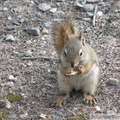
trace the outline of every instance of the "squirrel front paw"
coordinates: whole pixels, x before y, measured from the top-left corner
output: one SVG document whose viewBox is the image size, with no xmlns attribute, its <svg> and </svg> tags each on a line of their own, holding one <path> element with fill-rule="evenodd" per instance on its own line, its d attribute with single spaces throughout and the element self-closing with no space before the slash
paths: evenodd
<svg viewBox="0 0 120 120">
<path fill-rule="evenodd" d="M 75 71 L 79 72 L 77 73 L 78 75 L 84 73 L 85 71 L 85 67 L 82 65 L 77 66 L 75 67 Z"/>
<path fill-rule="evenodd" d="M 67 68 L 64 73 L 65 76 L 67 77 L 71 77 L 72 75 L 72 73 L 73 69 L 71 68 Z"/>
</svg>

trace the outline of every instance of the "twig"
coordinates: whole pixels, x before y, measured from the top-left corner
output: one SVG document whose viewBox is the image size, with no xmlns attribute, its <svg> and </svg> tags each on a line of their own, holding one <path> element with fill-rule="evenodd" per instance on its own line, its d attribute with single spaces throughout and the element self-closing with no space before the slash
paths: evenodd
<svg viewBox="0 0 120 120">
<path fill-rule="evenodd" d="M 95 7 L 93 19 L 93 26 L 95 26 L 95 22 L 97 10 L 97 6 L 98 7 L 96 3 Z"/>
<path fill-rule="evenodd" d="M 23 57 L 20 59 L 25 60 L 31 60 L 40 59 L 53 60 L 57 60 L 57 58 L 46 57 L 42 56 L 37 56 L 39 57 Z"/>
</svg>

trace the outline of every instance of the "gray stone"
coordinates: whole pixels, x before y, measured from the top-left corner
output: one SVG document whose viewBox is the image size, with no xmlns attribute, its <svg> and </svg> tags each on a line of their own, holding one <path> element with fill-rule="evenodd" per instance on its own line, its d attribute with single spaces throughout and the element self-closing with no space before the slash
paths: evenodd
<svg viewBox="0 0 120 120">
<path fill-rule="evenodd" d="M 0 86 L 3 87 L 5 86 L 5 83 L 1 83 Z"/>
<path fill-rule="evenodd" d="M 115 109 L 109 110 L 105 113 L 107 113 L 107 116 L 112 116 L 116 115 L 117 111 L 117 109 L 113 108 Z"/>
<path fill-rule="evenodd" d="M 45 40 L 45 38 L 43 37 L 41 37 L 41 40 Z"/>
<path fill-rule="evenodd" d="M 27 45 L 28 43 L 28 45 L 32 43 L 32 41 L 31 40 L 27 40 L 26 43 Z"/>
<path fill-rule="evenodd" d="M 13 35 L 7 35 L 6 39 L 4 40 L 7 41 L 14 41 L 14 39 L 15 39 Z"/>
<path fill-rule="evenodd" d="M 39 28 L 30 28 L 23 30 L 27 32 L 27 33 L 31 35 L 38 36 L 40 35 L 40 31 Z"/>
<path fill-rule="evenodd" d="M 120 88 L 120 84 L 117 84 L 117 88 Z"/>
<path fill-rule="evenodd" d="M 106 106 L 102 106 L 101 109 L 100 113 L 101 112 L 102 113 L 106 113 L 107 109 Z"/>
<path fill-rule="evenodd" d="M 11 108 L 11 104 L 7 99 L 5 108 L 10 109 Z"/>
<path fill-rule="evenodd" d="M 32 56 L 32 54 L 31 50 L 26 50 L 28 51 L 25 51 L 24 55 L 28 57 L 28 56 Z"/>
<path fill-rule="evenodd" d="M 117 104 L 120 104 L 120 100 L 116 101 L 119 103 Z"/>
<path fill-rule="evenodd" d="M 14 82 L 18 81 L 17 80 L 17 78 L 12 75 L 9 75 L 8 79 Z"/>
<path fill-rule="evenodd" d="M 64 2 L 66 0 L 56 0 L 56 2 Z"/>
<path fill-rule="evenodd" d="M 57 11 L 53 13 L 53 16 L 57 18 L 63 18 L 65 15 L 66 14 L 62 11 Z"/>
<path fill-rule="evenodd" d="M 45 27 L 50 27 L 52 23 L 49 21 L 48 21 L 44 23 Z"/>
<path fill-rule="evenodd" d="M 38 19 L 41 19 L 42 15 L 39 11 L 38 13 L 37 11 L 36 16 Z"/>
<path fill-rule="evenodd" d="M 87 2 L 93 2 L 91 3 L 96 2 L 99 0 L 87 0 Z"/>
<path fill-rule="evenodd" d="M 23 119 L 27 118 L 28 114 L 29 113 L 24 113 L 26 114 L 20 114 L 20 118 Z"/>
<path fill-rule="evenodd" d="M 91 18 L 83 18 L 84 21 L 91 21 Z"/>
<path fill-rule="evenodd" d="M 98 106 L 95 106 L 96 111 L 100 112 L 101 110 L 102 109 Z"/>
<path fill-rule="evenodd" d="M 43 11 L 45 12 L 46 11 L 50 9 L 52 7 L 48 4 L 46 3 L 43 3 L 39 4 L 38 8 Z"/>
<path fill-rule="evenodd" d="M 77 0 L 81 5 L 85 5 L 86 4 L 86 0 Z"/>
<path fill-rule="evenodd" d="M 50 11 L 51 12 L 53 13 L 57 11 L 57 8 L 51 8 Z"/>
<path fill-rule="evenodd" d="M 80 8 L 84 6 L 80 3 L 80 0 L 76 0 L 75 3 L 74 3 L 76 7 L 80 7 Z"/>
<path fill-rule="evenodd" d="M 19 56 L 19 53 L 14 50 L 12 52 L 13 57 L 14 56 Z"/>
<path fill-rule="evenodd" d="M 6 24 L 5 29 L 11 31 L 9 30 L 14 30 L 16 28 L 12 25 L 7 25 Z"/>
<path fill-rule="evenodd" d="M 12 19 L 11 15 L 10 17 L 9 15 L 7 19 L 11 21 Z"/>
<path fill-rule="evenodd" d="M 1 3 L 0 5 L 0 11 L 4 10 L 3 9 L 3 7 Z"/>
<path fill-rule="evenodd" d="M 87 12 L 88 16 L 91 17 L 94 15 L 92 12 Z"/>
<path fill-rule="evenodd" d="M 97 13 L 97 17 L 101 17 L 103 13 L 101 12 L 103 11 L 98 11 Z"/>
<path fill-rule="evenodd" d="M 22 11 L 23 9 L 23 7 L 21 6 L 16 6 L 10 10 L 12 11 L 10 12 L 14 13 L 18 13 Z"/>
<path fill-rule="evenodd" d="M 117 85 L 119 81 L 118 79 L 113 78 L 109 78 L 109 83 L 112 85 Z"/>
<path fill-rule="evenodd" d="M 14 88 L 14 83 L 12 82 L 8 82 L 7 81 L 6 86 L 13 88 Z"/>
<path fill-rule="evenodd" d="M 88 33 L 92 30 L 91 29 L 89 26 L 88 28 L 86 28 L 85 32 Z"/>
<path fill-rule="evenodd" d="M 92 11 L 94 7 L 94 5 L 90 4 L 86 4 L 83 6 L 85 11 Z"/>
<path fill-rule="evenodd" d="M 19 23 L 23 23 L 25 20 L 20 14 L 17 18 L 17 20 Z"/>
<path fill-rule="evenodd" d="M 45 27 L 42 32 L 45 34 L 48 34 L 48 31 Z"/>
</svg>

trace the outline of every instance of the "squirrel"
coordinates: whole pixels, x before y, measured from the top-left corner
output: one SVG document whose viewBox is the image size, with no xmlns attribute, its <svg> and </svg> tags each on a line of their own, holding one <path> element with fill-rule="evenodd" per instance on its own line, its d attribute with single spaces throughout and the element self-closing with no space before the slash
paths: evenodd
<svg viewBox="0 0 120 120">
<path fill-rule="evenodd" d="M 85 39 L 84 34 L 81 30 L 79 34 L 78 34 L 76 30 L 76 27 L 71 17 L 66 17 L 66 19 L 58 24 L 55 29 L 54 44 L 54 46 L 56 50 L 58 58 L 58 63 L 57 80 L 60 93 L 64 94 L 54 102 L 52 105 L 62 107 L 63 103 L 68 99 L 69 99 L 71 91 L 74 89 L 77 90 L 82 90 L 84 94 L 84 96 L 83 101 L 88 104 L 94 105 L 97 103 L 97 99 L 95 98 L 94 94 L 96 90 L 98 81 L 99 81 L 99 71 L 100 73 L 99 66 L 99 62 L 96 52 L 92 49 L 90 45 L 86 43 Z"/>
</svg>

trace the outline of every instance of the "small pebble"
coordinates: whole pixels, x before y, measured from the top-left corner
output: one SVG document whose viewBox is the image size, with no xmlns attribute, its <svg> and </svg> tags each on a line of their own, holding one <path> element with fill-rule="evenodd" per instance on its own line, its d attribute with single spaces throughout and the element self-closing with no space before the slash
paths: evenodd
<svg viewBox="0 0 120 120">
<path fill-rule="evenodd" d="M 0 87 L 4 87 L 5 85 L 5 83 L 1 83 L 0 86 Z"/>
<path fill-rule="evenodd" d="M 111 116 L 116 115 L 115 111 L 113 110 L 109 110 L 105 113 L 107 113 L 107 116 Z"/>
<path fill-rule="evenodd" d="M 51 12 L 53 13 L 57 11 L 57 8 L 51 8 L 50 11 Z"/>
<path fill-rule="evenodd" d="M 9 75 L 8 79 L 11 80 L 15 79 L 16 78 L 12 75 Z"/>
<path fill-rule="evenodd" d="M 35 16 L 39 19 L 41 19 L 42 15 L 40 12 L 37 12 Z"/>
<path fill-rule="evenodd" d="M 91 28 L 89 27 L 84 31 L 87 33 L 89 33 L 91 30 Z"/>
<path fill-rule="evenodd" d="M 38 8 L 43 11 L 45 12 L 46 11 L 50 9 L 52 7 L 48 4 L 46 3 L 43 3 L 39 4 Z"/>
<path fill-rule="evenodd" d="M 12 8 L 11 11 L 13 13 L 20 13 L 23 9 L 23 7 L 21 6 L 16 6 Z"/>
<path fill-rule="evenodd" d="M 80 4 L 85 5 L 86 4 L 86 0 L 77 0 Z"/>
<path fill-rule="evenodd" d="M 45 34 L 48 34 L 48 31 L 45 27 L 42 32 Z"/>
<path fill-rule="evenodd" d="M 11 108 L 11 104 L 7 99 L 5 108 L 10 109 Z"/>
<path fill-rule="evenodd" d="M 39 28 L 31 28 L 27 29 L 24 29 L 24 31 L 31 35 L 38 36 L 40 35 L 40 31 Z"/>
<path fill-rule="evenodd" d="M 120 104 L 120 100 L 116 101 L 119 103 L 117 104 Z"/>
<path fill-rule="evenodd" d="M 28 57 L 31 56 L 32 56 L 32 51 L 30 50 L 26 50 L 28 51 L 25 51 L 24 55 Z"/>
<path fill-rule="evenodd" d="M 3 7 L 1 3 L 0 5 L 0 11 L 4 10 L 3 9 Z"/>
<path fill-rule="evenodd" d="M 117 84 L 117 88 L 120 88 L 120 84 Z"/>
<path fill-rule="evenodd" d="M 101 110 L 102 109 L 98 106 L 95 106 L 96 111 L 100 112 Z"/>
<path fill-rule="evenodd" d="M 12 75 L 9 75 L 8 79 L 14 82 L 18 81 L 17 80 L 17 78 Z"/>
<path fill-rule="evenodd" d="M 101 106 L 101 111 L 102 113 L 106 113 L 107 109 L 106 106 Z"/>
<path fill-rule="evenodd" d="M 101 17 L 102 15 L 102 11 L 98 11 L 97 13 L 97 17 Z"/>
<path fill-rule="evenodd" d="M 28 62 L 27 65 L 30 66 L 33 64 L 32 62 Z"/>
<path fill-rule="evenodd" d="M 94 7 L 94 5 L 90 4 L 86 4 L 83 6 L 85 11 L 92 11 Z"/>
<path fill-rule="evenodd" d="M 56 2 L 64 2 L 66 0 L 56 0 Z"/>
<path fill-rule="evenodd" d="M 112 85 L 117 85 L 119 81 L 118 79 L 113 78 L 109 78 L 109 83 Z"/>
<path fill-rule="evenodd" d="M 87 0 L 87 2 L 97 2 L 99 0 Z"/>
<path fill-rule="evenodd" d="M 50 27 L 52 23 L 49 21 L 48 21 L 44 23 L 45 27 Z"/>
<path fill-rule="evenodd" d="M 27 118 L 28 114 L 29 113 L 24 113 L 26 114 L 20 114 L 20 118 L 23 119 Z"/>
<path fill-rule="evenodd" d="M 40 114 L 40 117 L 44 119 L 46 118 L 46 114 Z"/>
<path fill-rule="evenodd" d="M 3 8 L 4 11 L 8 11 L 8 8 L 6 7 Z"/>
<path fill-rule="evenodd" d="M 75 2 L 75 6 L 80 7 L 84 7 L 82 6 L 86 4 L 86 0 L 76 0 Z"/>
<path fill-rule="evenodd" d="M 9 30 L 14 30 L 16 28 L 12 25 L 7 25 L 6 24 L 5 29 L 11 31 Z"/>
<path fill-rule="evenodd" d="M 12 52 L 13 57 L 14 56 L 19 56 L 19 52 L 16 52 L 14 49 Z"/>
<path fill-rule="evenodd" d="M 88 16 L 91 17 L 94 15 L 92 12 L 87 12 Z"/>
<path fill-rule="evenodd" d="M 11 21 L 12 19 L 11 15 L 10 17 L 9 15 L 7 19 Z"/>
<path fill-rule="evenodd" d="M 6 39 L 4 40 L 9 41 L 14 41 L 15 39 L 13 35 L 7 35 Z"/>
<path fill-rule="evenodd" d="M 6 85 L 12 88 L 14 88 L 14 83 L 12 82 L 7 82 Z"/>
<path fill-rule="evenodd" d="M 41 40 L 45 40 L 45 38 L 43 37 L 41 37 Z"/>
<path fill-rule="evenodd" d="M 65 15 L 66 14 L 62 11 L 57 11 L 53 13 L 53 16 L 57 18 L 63 18 Z"/>
<path fill-rule="evenodd" d="M 84 21 L 91 21 L 91 18 L 83 18 Z"/>
<path fill-rule="evenodd" d="M 28 43 L 28 45 L 32 43 L 32 41 L 31 40 L 27 40 L 26 43 L 27 45 Z"/>
</svg>

